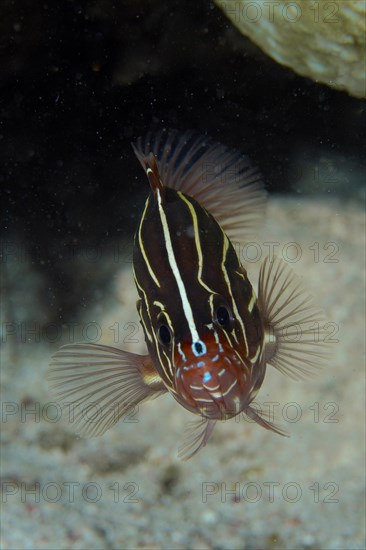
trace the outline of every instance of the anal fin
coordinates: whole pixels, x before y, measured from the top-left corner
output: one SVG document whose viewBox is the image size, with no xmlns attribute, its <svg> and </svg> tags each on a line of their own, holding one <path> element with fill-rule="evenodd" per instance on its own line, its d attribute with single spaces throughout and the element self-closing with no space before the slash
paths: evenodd
<svg viewBox="0 0 366 550">
<path fill-rule="evenodd" d="M 150 356 L 133 354 L 116 348 L 97 344 L 76 343 L 65 345 L 52 356 L 48 373 L 47 379 L 51 393 L 68 414 L 68 420 L 79 435 L 90 437 L 101 435 L 138 404 L 147 399 L 156 397 L 167 390 L 152 364 Z"/>
</svg>

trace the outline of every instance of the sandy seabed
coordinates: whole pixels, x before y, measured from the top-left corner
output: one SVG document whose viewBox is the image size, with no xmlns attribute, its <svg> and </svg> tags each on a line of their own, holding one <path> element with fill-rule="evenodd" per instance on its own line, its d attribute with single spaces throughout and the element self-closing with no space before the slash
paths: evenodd
<svg viewBox="0 0 366 550">
<path fill-rule="evenodd" d="M 67 424 L 60 420 L 46 389 L 45 375 L 50 355 L 60 345 L 34 336 L 23 342 L 20 332 L 4 334 L 1 351 L 2 377 L 2 417 L 1 434 L 2 502 L 1 549 L 81 549 L 154 548 L 173 549 L 365 549 L 364 491 L 365 395 L 364 379 L 365 341 L 364 293 L 365 241 L 364 213 L 357 204 L 343 201 L 305 198 L 274 197 L 270 199 L 266 225 L 259 237 L 239 251 L 255 288 L 260 264 L 259 255 L 267 255 L 269 243 L 276 243 L 275 251 L 291 262 L 326 313 L 333 350 L 330 366 L 310 382 L 296 383 L 270 368 L 256 402 L 277 403 L 276 410 L 291 438 L 282 438 L 240 418 L 220 424 L 206 447 L 187 463 L 177 459 L 177 447 L 181 441 L 185 423 L 194 418 L 168 395 L 144 404 L 99 439 L 82 439 L 74 436 Z M 96 322 L 103 327 L 122 326 L 122 347 L 142 354 L 145 349 L 135 307 L 136 296 L 130 266 L 126 265 L 116 276 L 115 290 L 106 307 L 94 303 L 80 323 Z M 17 327 L 23 318 L 40 320 L 36 301 L 31 300 L 20 312 L 15 311 Z M 112 345 L 116 330 L 105 329 L 102 340 Z M 30 296 L 34 278 L 27 272 Z M 13 300 L 4 290 L 4 305 Z M 8 265 L 8 274 L 13 269 L 19 274 L 19 266 Z M 2 325 L 14 321 L 4 316 Z"/>
</svg>

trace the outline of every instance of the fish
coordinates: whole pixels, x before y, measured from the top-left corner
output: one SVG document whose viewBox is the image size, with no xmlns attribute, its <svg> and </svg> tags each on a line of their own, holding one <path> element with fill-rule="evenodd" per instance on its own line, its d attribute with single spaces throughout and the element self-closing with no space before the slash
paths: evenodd
<svg viewBox="0 0 366 550">
<path fill-rule="evenodd" d="M 141 403 L 168 393 L 182 406 L 195 415 L 196 420 L 187 425 L 177 456 L 184 460 L 191 458 L 207 444 L 216 424 L 241 414 L 267 429 L 284 436 L 290 435 L 270 417 L 256 408 L 253 402 L 264 381 L 267 367 L 271 366 L 294 380 L 304 380 L 324 366 L 326 355 L 322 338 L 314 339 L 314 324 L 321 325 L 325 315 L 304 287 L 301 280 L 283 260 L 275 256 L 265 258 L 261 266 L 257 295 L 237 254 L 236 243 L 244 243 L 257 231 L 264 218 L 267 195 L 261 174 L 247 156 L 192 131 L 164 130 L 149 133 L 131 146 L 146 174 L 150 188 L 134 238 L 133 257 L 133 274 L 138 296 L 137 307 L 148 352 L 142 355 L 100 344 L 77 342 L 64 345 L 51 358 L 47 379 L 51 393 L 63 407 L 73 407 L 73 415 L 69 419 L 78 435 L 89 437 L 100 436 Z"/>
</svg>

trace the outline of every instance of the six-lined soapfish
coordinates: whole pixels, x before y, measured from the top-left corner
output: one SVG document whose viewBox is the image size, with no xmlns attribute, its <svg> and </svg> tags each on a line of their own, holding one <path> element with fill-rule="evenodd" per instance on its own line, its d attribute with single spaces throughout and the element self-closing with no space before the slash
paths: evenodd
<svg viewBox="0 0 366 550">
<path fill-rule="evenodd" d="M 74 406 L 72 422 L 79 435 L 94 436 L 102 434 L 142 401 L 169 392 L 183 407 L 200 416 L 198 422 L 190 423 L 179 455 L 186 460 L 206 444 L 216 423 L 242 413 L 266 428 L 283 435 L 285 431 L 251 405 L 264 379 L 267 364 L 294 378 L 300 380 L 320 367 L 324 356 L 321 343 L 314 340 L 314 323 L 322 322 L 323 316 L 288 265 L 278 258 L 266 258 L 261 266 L 257 297 L 232 243 L 245 241 L 256 228 L 262 217 L 266 196 L 259 172 L 246 157 L 208 139 L 189 132 L 161 131 L 138 139 L 133 148 L 148 178 L 150 190 L 134 240 L 133 269 L 138 295 L 137 306 L 149 354 L 139 355 L 98 344 L 78 343 L 63 346 L 52 358 L 48 378 L 51 390 L 60 403 Z"/>
</svg>

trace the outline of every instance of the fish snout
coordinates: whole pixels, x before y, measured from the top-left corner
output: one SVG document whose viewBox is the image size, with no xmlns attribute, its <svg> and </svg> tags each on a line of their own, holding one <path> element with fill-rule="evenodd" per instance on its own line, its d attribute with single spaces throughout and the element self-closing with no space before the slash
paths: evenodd
<svg viewBox="0 0 366 550">
<path fill-rule="evenodd" d="M 190 361 L 186 356 L 186 361 L 178 361 L 176 372 L 176 389 L 180 399 L 186 407 L 198 411 L 204 416 L 211 419 L 221 420 L 233 417 L 241 411 L 247 405 L 250 388 L 250 370 L 243 360 L 240 360 L 232 350 L 225 350 L 221 353 L 209 352 L 200 357 L 190 358 Z"/>
</svg>

